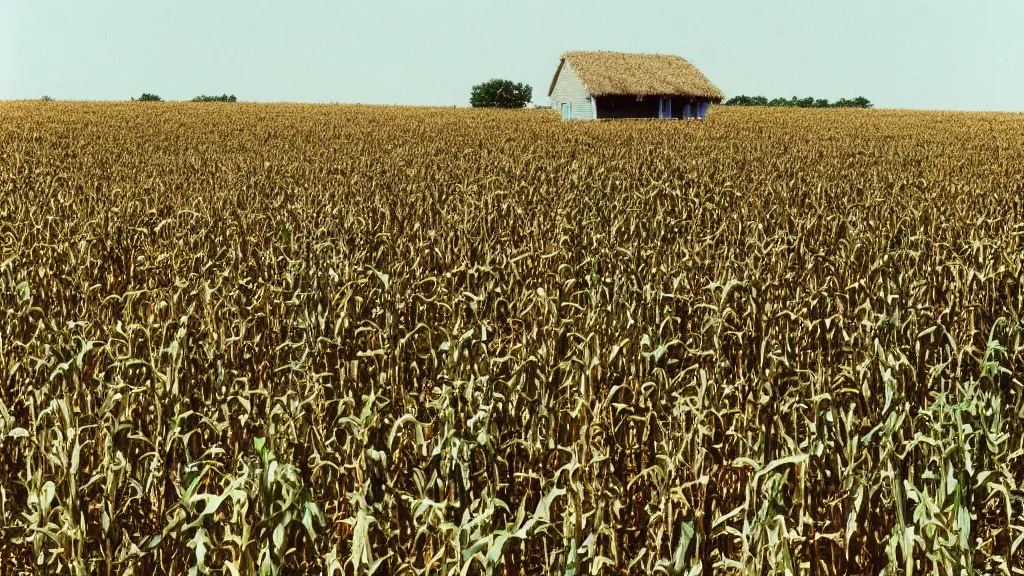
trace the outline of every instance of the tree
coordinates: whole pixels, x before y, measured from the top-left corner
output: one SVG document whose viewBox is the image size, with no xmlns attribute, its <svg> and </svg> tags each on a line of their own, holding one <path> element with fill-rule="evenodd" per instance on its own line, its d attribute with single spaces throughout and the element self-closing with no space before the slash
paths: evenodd
<svg viewBox="0 0 1024 576">
<path fill-rule="evenodd" d="M 138 100 L 144 102 L 159 102 L 163 100 L 157 94 L 143 93 Z M 137 99 L 133 98 L 132 100 L 134 101 Z"/>
<path fill-rule="evenodd" d="M 48 95 L 44 95 L 41 99 L 42 101 L 49 102 L 54 100 L 55 99 Z"/>
<path fill-rule="evenodd" d="M 514 83 L 510 80 L 498 79 L 493 79 L 486 82 L 473 86 L 471 93 L 470 104 L 474 107 L 523 108 L 532 100 L 532 87 L 521 83 Z"/>
<path fill-rule="evenodd" d="M 213 96 L 201 95 L 196 97 L 192 99 L 192 102 L 237 102 L 237 99 L 235 95 L 229 95 L 225 94 L 220 96 Z"/>
</svg>

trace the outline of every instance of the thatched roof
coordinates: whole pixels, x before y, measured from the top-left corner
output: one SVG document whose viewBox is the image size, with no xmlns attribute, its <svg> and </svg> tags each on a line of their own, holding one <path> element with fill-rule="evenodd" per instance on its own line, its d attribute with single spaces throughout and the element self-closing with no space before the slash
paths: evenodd
<svg viewBox="0 0 1024 576">
<path fill-rule="evenodd" d="M 563 55 L 549 91 L 549 97 L 566 60 L 593 96 L 623 95 L 672 96 L 702 98 L 720 102 L 724 97 L 723 93 L 691 63 L 681 57 L 672 55 L 601 52 L 568 52 Z"/>
</svg>

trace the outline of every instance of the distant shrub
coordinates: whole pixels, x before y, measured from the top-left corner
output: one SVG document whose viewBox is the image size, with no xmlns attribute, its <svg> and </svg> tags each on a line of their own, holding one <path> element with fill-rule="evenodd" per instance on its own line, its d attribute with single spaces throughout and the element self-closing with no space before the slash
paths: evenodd
<svg viewBox="0 0 1024 576">
<path fill-rule="evenodd" d="M 193 102 L 237 102 L 237 99 L 235 95 L 231 95 L 223 94 L 225 95 L 217 96 L 201 95 L 196 97 L 191 100 Z"/>
<path fill-rule="evenodd" d="M 54 100 L 55 99 L 48 95 L 44 95 L 41 99 L 41 101 L 47 102 L 54 101 Z"/>
<path fill-rule="evenodd" d="M 161 97 L 155 94 L 143 93 L 137 100 L 143 102 L 158 102 L 162 101 Z M 136 101 L 135 97 L 131 100 Z"/>
</svg>

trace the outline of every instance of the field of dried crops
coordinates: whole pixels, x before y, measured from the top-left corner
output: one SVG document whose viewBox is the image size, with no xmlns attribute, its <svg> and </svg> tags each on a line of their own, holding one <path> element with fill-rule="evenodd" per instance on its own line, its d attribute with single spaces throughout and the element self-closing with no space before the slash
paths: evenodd
<svg viewBox="0 0 1024 576">
<path fill-rule="evenodd" d="M 0 573 L 73 574 L 663 574 L 1024 573 L 1024 115 L 716 108 L 707 122 L 560 123 L 551 113 L 302 105 L 89 103 L 0 103 Z"/>
</svg>

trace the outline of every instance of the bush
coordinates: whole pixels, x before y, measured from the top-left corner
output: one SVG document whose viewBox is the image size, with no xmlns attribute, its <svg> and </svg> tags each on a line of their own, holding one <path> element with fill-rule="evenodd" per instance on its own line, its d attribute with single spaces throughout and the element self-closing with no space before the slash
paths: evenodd
<svg viewBox="0 0 1024 576">
<path fill-rule="evenodd" d="M 237 102 L 237 99 L 235 95 L 229 95 L 225 94 L 220 96 L 215 96 L 201 95 L 196 97 L 191 100 L 193 102 Z"/>
<path fill-rule="evenodd" d="M 493 79 L 472 87 L 470 102 L 473 107 L 523 108 L 532 100 L 532 86 L 501 79 Z"/>
<path fill-rule="evenodd" d="M 48 95 L 44 95 L 41 99 L 41 101 L 49 102 L 51 101 L 55 101 L 53 100 L 55 99 Z"/>
<path fill-rule="evenodd" d="M 158 102 L 162 101 L 161 97 L 155 94 L 143 93 L 138 99 L 137 101 L 144 102 Z M 132 101 L 136 101 L 136 99 L 132 97 Z"/>
</svg>

